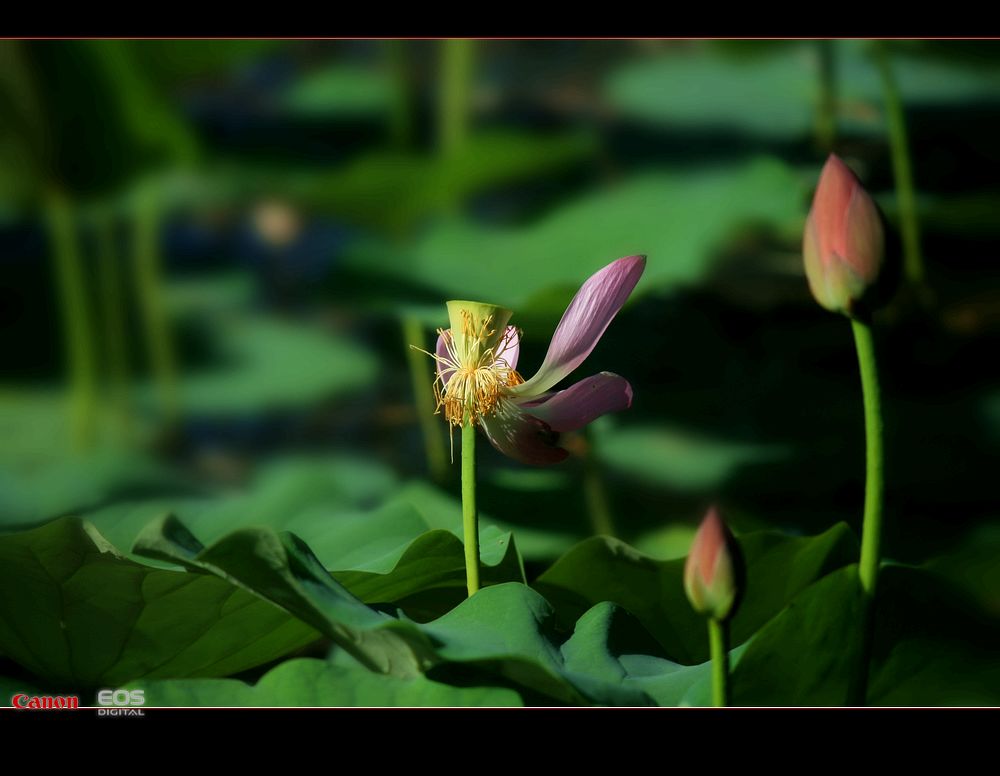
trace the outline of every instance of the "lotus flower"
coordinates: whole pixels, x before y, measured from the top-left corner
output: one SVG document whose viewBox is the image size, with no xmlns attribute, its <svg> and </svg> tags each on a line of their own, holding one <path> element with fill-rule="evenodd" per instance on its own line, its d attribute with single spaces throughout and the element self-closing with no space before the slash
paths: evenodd
<svg viewBox="0 0 1000 776">
<path fill-rule="evenodd" d="M 437 378 L 434 385 L 438 412 L 442 411 L 452 427 L 472 423 L 480 426 L 492 444 L 503 453 L 523 463 L 538 465 L 555 464 L 565 459 L 569 452 L 559 445 L 560 435 L 583 427 L 605 413 L 627 409 L 631 404 L 632 388 L 623 377 L 604 371 L 558 392 L 550 390 L 573 371 L 587 358 L 637 283 L 645 267 L 645 256 L 629 256 L 608 264 L 585 282 L 566 310 L 552 338 L 546 357 L 536 375 L 525 381 L 517 371 L 520 331 L 508 324 L 513 312 L 495 305 L 464 301 L 448 301 L 450 329 L 439 329 L 436 350 Z"/>
<path fill-rule="evenodd" d="M 831 154 L 823 169 L 805 227 L 803 249 L 805 268 L 810 288 L 816 300 L 828 310 L 853 314 L 859 302 L 875 288 L 883 265 L 884 233 L 876 205 L 850 169 L 835 155 Z"/>
<path fill-rule="evenodd" d="M 714 506 L 709 511 L 698 529 L 685 565 L 684 586 L 689 601 L 696 612 L 723 622 L 734 613 L 742 590 L 743 564 L 738 545 Z"/>
</svg>

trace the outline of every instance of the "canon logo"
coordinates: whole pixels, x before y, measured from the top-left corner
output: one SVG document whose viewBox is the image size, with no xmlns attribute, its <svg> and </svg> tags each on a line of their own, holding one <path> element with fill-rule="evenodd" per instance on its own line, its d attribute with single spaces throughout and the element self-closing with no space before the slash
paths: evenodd
<svg viewBox="0 0 1000 776">
<path fill-rule="evenodd" d="M 74 710 L 79 708 L 79 696 L 31 696 L 21 693 L 12 696 L 11 705 L 16 709 L 42 709 Z"/>
</svg>

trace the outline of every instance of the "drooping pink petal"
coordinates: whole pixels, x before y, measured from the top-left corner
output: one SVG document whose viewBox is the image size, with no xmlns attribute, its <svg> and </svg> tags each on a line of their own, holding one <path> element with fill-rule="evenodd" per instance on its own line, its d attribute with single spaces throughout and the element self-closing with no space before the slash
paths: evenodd
<svg viewBox="0 0 1000 776">
<path fill-rule="evenodd" d="M 444 367 L 444 362 L 449 359 L 448 352 L 444 337 L 439 334 L 436 344 L 436 355 L 439 357 L 436 363 L 438 375 L 441 377 L 442 385 L 447 385 L 447 384 L 455 370 Z"/>
<path fill-rule="evenodd" d="M 603 372 L 578 382 L 566 389 L 556 393 L 541 403 L 524 405 L 528 412 L 544 421 L 556 432 L 568 432 L 578 430 L 603 414 L 627 409 L 632 403 L 632 389 L 628 381 L 618 375 L 608 372 Z"/>
<path fill-rule="evenodd" d="M 558 436 L 544 421 L 525 412 L 515 404 L 507 400 L 501 400 L 496 412 L 481 419 L 481 426 L 490 442 L 502 453 L 525 464 L 536 465 L 547 465 L 559 463 L 569 455 L 566 450 L 557 446 Z"/>
<path fill-rule="evenodd" d="M 552 338 L 547 354 L 539 371 L 530 379 L 512 390 L 518 397 L 526 399 L 539 396 L 568 375 L 586 359 L 637 283 L 645 267 L 646 257 L 637 255 L 616 260 L 593 275 L 585 282 L 566 310 Z"/>
<path fill-rule="evenodd" d="M 516 369 L 519 355 L 519 332 L 516 326 L 507 326 L 505 335 L 501 340 L 496 353 L 495 367 L 504 367 L 512 370 Z"/>
</svg>

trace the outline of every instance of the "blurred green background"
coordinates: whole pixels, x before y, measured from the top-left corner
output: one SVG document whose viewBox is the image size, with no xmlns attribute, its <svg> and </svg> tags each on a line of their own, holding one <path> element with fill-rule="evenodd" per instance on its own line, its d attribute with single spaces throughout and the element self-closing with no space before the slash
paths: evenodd
<svg viewBox="0 0 1000 776">
<path fill-rule="evenodd" d="M 576 378 L 607 369 L 628 377 L 636 393 L 632 409 L 594 424 L 558 468 L 526 469 L 482 444 L 480 507 L 487 521 L 515 531 L 530 577 L 593 531 L 613 533 L 659 559 L 682 557 L 708 503 L 718 503 L 738 532 L 773 526 L 792 534 L 814 534 L 841 520 L 860 526 L 865 449 L 860 387 L 849 325 L 812 302 L 801 267 L 801 230 L 820 167 L 831 149 L 851 164 L 887 214 L 894 258 L 906 267 L 900 293 L 877 320 L 887 428 L 886 557 L 931 566 L 957 584 L 983 612 L 1000 617 L 1000 526 L 994 479 L 1000 443 L 1000 45 L 991 42 L 359 41 L 0 41 L 0 320 L 4 343 L 0 405 L 0 530 L 16 531 L 65 514 L 88 517 L 122 550 L 152 518 L 172 509 L 205 541 L 243 524 L 292 528 L 312 544 L 347 556 L 350 532 L 330 539 L 330 526 L 360 521 L 401 500 L 421 515 L 436 498 L 451 509 L 459 488 L 444 421 L 433 413 L 431 361 L 407 346 L 431 347 L 448 298 L 480 299 L 510 307 L 524 332 L 519 371 L 531 376 L 566 305 L 589 274 L 622 255 L 647 253 L 649 266 L 637 289 Z M 896 185 L 910 170 L 916 196 Z"/>
</svg>

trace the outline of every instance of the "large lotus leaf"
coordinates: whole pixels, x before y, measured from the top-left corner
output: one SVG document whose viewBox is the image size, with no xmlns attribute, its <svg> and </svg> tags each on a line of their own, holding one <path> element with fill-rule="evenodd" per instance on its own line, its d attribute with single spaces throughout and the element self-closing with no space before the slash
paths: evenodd
<svg viewBox="0 0 1000 776">
<path fill-rule="evenodd" d="M 206 547 L 175 518 L 168 517 L 149 526 L 138 538 L 132 550 L 138 554 L 175 563 L 194 571 L 217 576 L 271 601 L 322 632 L 367 667 L 378 672 L 407 676 L 415 675 L 434 662 L 431 646 L 423 634 L 406 623 L 368 607 L 330 576 L 306 544 L 293 534 L 250 528 L 234 532 Z"/>
<path fill-rule="evenodd" d="M 238 529 L 255 526 L 292 531 L 306 542 L 326 569 L 359 598 L 368 603 L 395 603 L 417 619 L 430 619 L 451 609 L 467 595 L 460 502 L 419 481 L 397 488 L 395 479 L 384 467 L 352 457 L 327 456 L 278 460 L 264 468 L 248 492 L 224 497 L 122 501 L 85 515 L 115 546 L 130 547 L 142 530 L 171 513 L 196 529 L 199 539 L 208 544 Z M 524 580 L 523 566 L 509 530 L 495 527 L 484 514 L 480 524 L 480 552 L 484 584 Z"/>
<path fill-rule="evenodd" d="M 424 676 L 404 678 L 374 673 L 359 666 L 342 666 L 314 659 L 294 659 L 286 662 L 271 670 L 252 686 L 236 679 L 187 679 L 138 682 L 134 686 L 144 688 L 147 706 L 283 706 L 291 707 L 314 706 L 471 706 L 520 706 L 523 702 L 514 690 L 502 687 L 458 687 L 430 680 Z"/>
<path fill-rule="evenodd" d="M 1000 665 L 996 647 L 1000 642 L 1000 619 L 996 610 L 980 609 L 962 588 L 927 570 L 896 565 L 885 565 L 880 576 L 873 661 L 868 700 L 874 705 L 979 705 L 996 706 L 1000 701 Z"/>
<path fill-rule="evenodd" d="M 139 678 L 190 676 L 226 676 L 263 664 L 296 650 L 317 639 L 320 634 L 277 607 L 214 576 L 189 574 L 150 568 L 124 558 L 91 527 L 73 518 L 65 518 L 24 533 L 0 536 L 0 651 L 47 682 L 81 688 L 116 685 Z"/>
<path fill-rule="evenodd" d="M 998 623 L 975 611 L 956 591 L 931 572 L 914 568 L 885 564 L 880 575 L 878 601 L 875 612 L 875 635 L 868 684 L 867 703 L 874 705 L 995 705 L 1000 697 L 1000 670 L 994 648 L 1000 634 Z M 732 672 L 732 700 L 735 705 L 840 705 L 854 701 L 850 695 L 859 666 L 864 603 L 855 564 L 832 573 L 800 592 L 781 613 L 772 619 L 749 641 Z M 697 705 L 709 703 L 711 682 L 707 677 L 692 686 L 682 702 Z"/>
<path fill-rule="evenodd" d="M 487 674 L 528 688 L 531 692 L 566 703 L 630 703 L 651 702 L 638 691 L 590 679 L 578 680 L 566 670 L 558 645 L 563 640 L 557 630 L 553 609 L 542 597 L 523 584 L 507 583 L 486 587 L 442 617 L 422 625 L 373 610 L 354 597 L 322 568 L 307 546 L 294 535 L 247 529 L 230 534 L 209 547 L 203 547 L 178 521 L 167 520 L 140 536 L 136 549 L 147 556 L 170 560 L 196 571 L 220 576 L 267 598 L 321 631 L 361 664 L 376 672 L 407 677 L 431 670 L 449 675 L 459 666 L 464 670 Z"/>
<path fill-rule="evenodd" d="M 91 525 L 67 518 L 25 533 L 0 538 L 3 582 L 0 650 L 37 675 L 86 687 L 145 677 L 226 676 L 282 656 L 318 638 L 316 631 L 229 582 L 249 577 L 254 593 L 265 594 L 306 621 L 328 627 L 353 648 L 358 643 L 366 665 L 414 674 L 415 659 L 406 640 L 381 627 L 393 621 L 423 649 L 425 640 L 420 633 L 367 607 L 331 578 L 300 541 L 261 530 L 236 532 L 204 551 L 206 557 L 232 570 L 232 574 L 196 574 L 151 568 L 123 558 Z M 355 572 L 355 583 L 378 601 L 434 590 L 451 601 L 464 585 L 463 549 L 458 539 L 446 531 L 434 531 L 417 540 L 383 579 L 372 573 Z M 205 563 L 192 564 L 189 557 L 204 548 L 173 521 L 166 521 L 159 535 L 147 530 L 145 546 L 173 563 L 205 569 Z M 485 582 L 521 576 L 520 562 L 507 534 L 502 548 L 483 553 L 498 560 L 495 566 L 484 565 Z M 314 585 L 322 600 L 317 604 L 298 590 L 297 584 Z M 285 560 L 286 567 L 276 582 L 273 567 Z"/>
<path fill-rule="evenodd" d="M 0 706 L 7 705 L 11 705 L 12 698 L 15 694 L 24 693 L 32 695 L 41 694 L 36 682 L 9 676 L 0 675 Z"/>
<path fill-rule="evenodd" d="M 315 665 L 316 703 L 374 703 L 387 692 L 410 692 L 402 697 L 444 699 L 448 690 L 424 686 L 424 680 L 484 688 L 513 687 L 529 702 L 621 704 L 706 704 L 710 687 L 708 664 L 683 665 L 673 660 L 636 618 L 607 601 L 584 611 L 568 633 L 548 601 L 520 583 L 489 586 L 442 617 L 422 625 L 368 608 L 328 575 L 300 539 L 263 530 L 240 530 L 205 548 L 175 520 L 145 534 L 139 541 L 143 551 L 188 567 L 190 573 L 149 569 L 122 558 L 95 532 L 76 520 L 61 520 L 31 532 L 0 538 L 4 575 L 0 644 L 3 653 L 49 681 L 60 680 L 82 688 L 167 677 L 219 676 L 261 663 L 264 652 L 285 653 L 316 635 L 285 612 L 312 624 L 368 669 L 397 679 L 385 683 L 352 674 L 350 695 L 327 695 L 318 677 L 344 673 Z M 733 651 L 733 697 L 736 704 L 834 704 L 844 702 L 856 667 L 861 603 L 856 567 L 851 564 L 787 595 L 789 602 L 747 642 Z M 943 607 L 934 606 L 935 618 L 914 618 L 911 608 L 928 602 L 921 580 L 894 578 L 891 568 L 884 576 L 871 698 L 891 703 L 900 694 L 916 703 L 950 698 L 955 702 L 989 698 L 996 680 L 989 671 L 989 631 L 977 633 L 983 647 L 971 647 L 972 631 L 940 626 Z M 276 703 L 289 696 L 249 695 L 235 683 L 178 683 L 176 696 L 164 682 L 165 702 Z M 810 565 L 798 557 L 809 551 L 801 545 L 789 561 L 779 544 L 771 559 L 778 568 L 792 568 L 792 579 Z M 922 660 L 930 633 L 936 646 L 951 641 L 940 660 Z M 963 682 L 942 695 L 921 690 L 930 675 L 943 684 Z M 279 605 L 285 613 L 230 586 L 230 581 Z M 692 631 L 705 641 L 705 622 L 698 617 Z M 973 653 L 977 660 L 970 666 L 960 665 Z M 348 659 L 336 661 L 339 667 L 354 666 Z"/>
<path fill-rule="evenodd" d="M 351 515 L 337 515 L 335 519 L 301 521 L 318 540 L 316 556 L 333 577 L 364 602 L 375 604 L 395 603 L 416 619 L 430 619 L 451 609 L 467 596 L 464 545 L 454 531 L 429 527 L 404 498 L 396 499 L 374 512 Z M 511 533 L 492 526 L 480 526 L 481 581 L 485 585 L 524 580 L 523 566 Z M 141 544 L 157 533 L 175 530 L 175 520 L 162 518 L 147 525 L 141 536 Z M 202 515 L 199 524 L 211 518 L 209 512 Z M 170 557 L 160 556 L 161 560 L 171 561 Z"/>
<path fill-rule="evenodd" d="M 1000 620 L 1000 565 L 996 562 L 1000 554 L 1000 523 L 994 520 L 977 525 L 953 548 L 926 563 L 925 568 L 962 593 L 968 602 L 972 602 L 988 617 Z"/>
<path fill-rule="evenodd" d="M 631 615 L 613 604 L 605 602 L 594 606 L 581 617 L 572 636 L 562 647 L 566 670 L 572 672 L 579 684 L 585 686 L 592 681 L 600 688 L 607 684 L 618 685 L 625 693 L 638 693 L 661 706 L 675 706 L 684 704 L 693 687 L 711 680 L 711 662 L 692 665 L 679 664 L 663 657 L 662 649 Z M 736 666 L 746 644 L 730 652 L 731 668 Z"/>
<path fill-rule="evenodd" d="M 753 637 L 733 671 L 731 692 L 733 705 L 844 705 L 850 701 L 850 689 L 860 661 L 860 634 L 863 621 L 863 602 L 856 564 L 839 569 L 819 580 L 792 599 L 788 606 Z M 704 703 L 707 696 L 707 686 L 693 687 L 685 700 L 691 704 Z"/>
<path fill-rule="evenodd" d="M 392 472 L 379 463 L 351 455 L 324 455 L 309 457 L 284 457 L 263 463 L 246 487 L 211 494 L 186 494 L 140 500 L 120 497 L 112 503 L 98 509 L 77 512 L 94 524 L 116 547 L 129 547 L 147 524 L 167 513 L 175 514 L 197 526 L 203 541 L 212 541 L 235 529 L 252 525 L 268 526 L 277 529 L 293 526 L 311 540 L 326 537 L 341 515 L 352 516 L 381 502 L 399 486 Z M 422 525 L 413 531 L 401 531 L 408 541 L 428 526 Z"/>
<path fill-rule="evenodd" d="M 659 653 L 655 642 L 627 613 L 612 604 L 600 604 L 584 615 L 570 638 L 559 648 L 544 633 L 544 605 L 539 620 L 530 608 L 516 602 L 539 603 L 511 588 L 491 602 L 470 603 L 460 632 L 452 631 L 453 621 L 437 630 L 461 641 L 461 646 L 450 648 L 456 658 L 495 670 L 476 674 L 479 686 L 456 687 L 421 676 L 404 678 L 372 673 L 346 661 L 293 660 L 267 673 L 254 687 L 238 680 L 168 680 L 134 683 L 146 690 L 147 705 L 292 706 L 453 705 L 520 705 L 523 701 L 514 688 L 522 681 L 521 693 L 532 699 L 543 699 L 547 687 L 556 698 L 573 699 L 566 679 L 597 703 L 678 705 L 689 688 L 709 674 L 710 665 L 682 666 L 652 655 Z M 493 631 L 483 633 L 479 626 L 500 606 L 525 618 L 505 617 L 508 633 L 498 642 Z M 509 687 L 488 686 L 492 682 L 508 681 Z M 740 649 L 731 656 L 734 665 L 738 663 Z"/>
<path fill-rule="evenodd" d="M 658 641 L 670 659 L 685 664 L 700 663 L 709 657 L 703 620 L 693 612 L 684 592 L 683 579 L 684 559 L 657 561 L 638 552 L 621 541 L 605 537 L 596 537 L 583 542 L 561 558 L 537 579 L 536 586 L 559 610 L 567 621 L 574 621 L 589 607 L 601 601 L 611 601 L 631 612 Z M 732 623 L 733 646 L 741 644 L 784 607 L 800 591 L 818 579 L 856 559 L 858 544 L 846 524 L 839 524 L 819 536 L 794 538 L 771 532 L 750 533 L 739 538 L 747 566 L 747 584 L 745 597 Z"/>
</svg>

